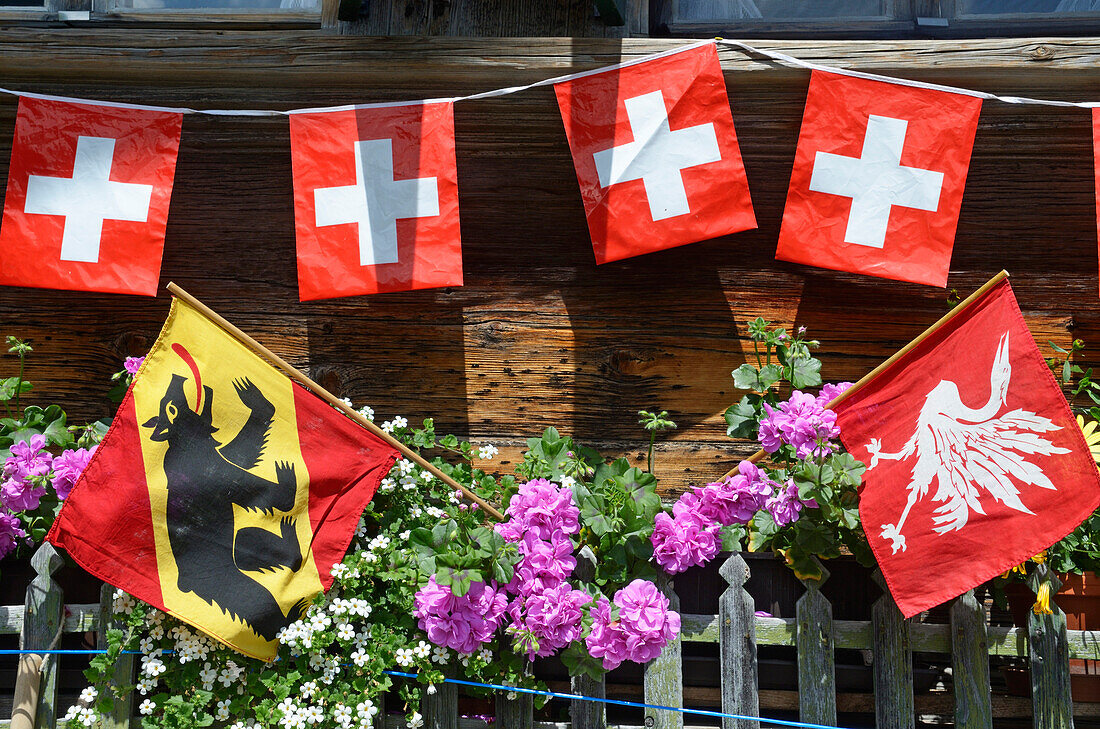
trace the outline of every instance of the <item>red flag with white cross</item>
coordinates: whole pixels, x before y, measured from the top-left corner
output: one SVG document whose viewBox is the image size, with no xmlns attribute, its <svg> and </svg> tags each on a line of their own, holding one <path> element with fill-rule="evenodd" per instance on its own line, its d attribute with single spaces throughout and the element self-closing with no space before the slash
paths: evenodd
<svg viewBox="0 0 1100 729">
<path fill-rule="evenodd" d="M 907 618 L 939 604 L 1027 560 L 1072 531 L 1100 505 L 1100 474 L 1078 425 L 1026 325 L 1006 279 L 970 303 L 869 381 L 833 406 L 846 450 L 866 464 L 858 509 L 864 530 L 896 604 Z"/>
<path fill-rule="evenodd" d="M 814 70 L 811 79 L 775 258 L 826 268 L 945 287 L 981 103 L 980 98 L 936 89 L 914 87 Z"/>
<path fill-rule="evenodd" d="M 345 296 L 462 285 L 463 281 L 452 102 L 415 102 L 404 104 L 380 104 L 345 109 L 291 114 L 290 121 L 299 289 L 302 301 Z"/>
<path fill-rule="evenodd" d="M 136 294 L 156 296 L 169 207 L 182 124 L 181 113 L 125 105 L 115 106 L 22 96 L 19 102 L 0 236 L 0 285 Z"/>
<path fill-rule="evenodd" d="M 714 42 L 574 77 L 554 86 L 574 163 L 597 263 L 608 262 L 756 228 L 756 223 L 720 64 Z"/>
</svg>

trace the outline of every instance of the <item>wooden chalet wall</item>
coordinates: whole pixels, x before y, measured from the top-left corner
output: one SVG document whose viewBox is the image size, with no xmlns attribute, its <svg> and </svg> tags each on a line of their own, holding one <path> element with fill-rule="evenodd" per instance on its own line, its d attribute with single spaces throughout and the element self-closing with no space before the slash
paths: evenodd
<svg viewBox="0 0 1100 729">
<path fill-rule="evenodd" d="M 760 230 L 596 267 L 560 118 L 550 87 L 455 106 L 465 287 L 304 303 L 297 301 L 288 131 L 286 119 L 185 117 L 161 282 L 173 280 L 341 395 L 375 407 L 379 419 L 436 417 L 438 429 L 501 445 L 503 458 L 491 465 L 506 469 L 525 439 L 552 425 L 611 455 L 627 454 L 641 462 L 644 434 L 636 425 L 638 408 L 668 409 L 681 427 L 661 442 L 656 469 L 669 493 L 717 476 L 753 447 L 726 438 L 722 410 L 739 397 L 729 375 L 753 349 L 745 337 L 745 321 L 758 316 L 811 329 L 830 380 L 857 379 L 945 312 L 948 291 L 776 262 L 773 257 L 809 74 L 723 49 L 727 84 Z M 144 103 L 206 107 L 291 107 L 459 95 L 584 70 L 676 46 L 674 40 L 381 38 L 325 35 L 306 30 L 270 32 L 8 28 L 0 38 L 0 75 L 4 86 L 47 93 Z M 948 286 L 968 293 L 1004 266 L 1007 270 L 1038 342 L 1086 340 L 1088 358 L 1100 363 L 1100 342 L 1091 132 L 1086 110 L 986 103 L 982 111 Z M 29 338 L 36 348 L 28 368 L 37 401 L 64 403 L 76 422 L 108 414 L 106 376 L 153 343 L 170 299 L 0 288 L 0 333 Z M 1071 99 L 1100 98 L 1100 40 L 1013 40 L 759 43 L 812 61 L 1009 93 Z M 6 175 L 17 101 L 0 97 L 0 176 Z M 0 358 L 0 374 L 11 374 L 14 359 Z"/>
</svg>

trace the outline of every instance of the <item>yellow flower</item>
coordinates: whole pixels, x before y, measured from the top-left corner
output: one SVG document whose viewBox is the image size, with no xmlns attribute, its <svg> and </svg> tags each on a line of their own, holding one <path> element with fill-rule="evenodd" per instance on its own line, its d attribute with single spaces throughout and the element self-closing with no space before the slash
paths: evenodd
<svg viewBox="0 0 1100 729">
<path fill-rule="evenodd" d="M 1006 579 L 1014 573 L 1018 573 L 1026 577 L 1026 562 L 1009 569 L 1001 575 L 1001 579 Z"/>
<path fill-rule="evenodd" d="M 1076 418 L 1078 426 L 1081 430 L 1094 461 L 1100 464 L 1100 432 L 1097 421 L 1093 421 L 1085 422 L 1083 416 L 1079 415 Z"/>
<path fill-rule="evenodd" d="M 1037 615 L 1044 614 L 1053 614 L 1050 605 L 1050 583 L 1045 581 L 1040 586 L 1036 596 L 1036 601 L 1032 608 L 1033 612 Z"/>
<path fill-rule="evenodd" d="M 1031 558 L 1031 562 L 1032 561 L 1038 564 L 1045 564 L 1047 557 L 1047 551 L 1043 550 Z"/>
</svg>

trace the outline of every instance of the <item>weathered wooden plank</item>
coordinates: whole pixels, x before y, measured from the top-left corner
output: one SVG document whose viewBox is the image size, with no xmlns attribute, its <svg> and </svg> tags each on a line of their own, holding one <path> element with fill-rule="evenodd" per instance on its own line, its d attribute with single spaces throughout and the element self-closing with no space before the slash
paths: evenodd
<svg viewBox="0 0 1100 729">
<path fill-rule="evenodd" d="M 37 575 L 28 586 L 26 597 L 24 619 L 20 640 L 20 649 L 47 649 L 54 647 L 62 624 L 63 612 L 63 593 L 51 575 L 63 565 L 62 557 L 50 543 L 43 543 L 32 556 L 30 562 Z M 57 683 L 58 673 L 56 656 L 47 656 L 43 663 L 41 671 L 41 685 L 34 725 L 36 729 L 53 729 L 56 721 L 58 687 Z"/>
<path fill-rule="evenodd" d="M 757 658 L 754 621 L 754 606 L 752 598 L 743 587 L 749 576 L 749 568 L 742 556 L 735 551 L 721 566 L 719 572 L 729 585 L 719 598 L 719 618 L 722 709 L 724 713 L 748 717 L 759 717 Z M 759 720 L 722 718 L 723 729 L 759 729 Z"/>
<path fill-rule="evenodd" d="M 885 585 L 880 571 L 875 571 L 876 580 L 883 588 L 883 594 L 872 608 L 873 640 L 873 656 L 876 726 L 880 729 L 913 729 L 915 722 L 913 695 L 912 655 L 909 634 L 910 622 L 903 617 Z"/>
<path fill-rule="evenodd" d="M 426 687 L 421 703 L 421 711 L 423 715 L 426 729 L 458 729 L 457 684 L 449 683 L 443 683 Z"/>
<path fill-rule="evenodd" d="M 644 667 L 645 703 L 680 708 L 684 706 L 682 689 L 683 683 L 681 638 L 678 634 L 671 642 L 667 644 L 658 657 Z M 651 709 L 645 709 L 646 725 L 662 729 L 684 729 L 684 717 L 682 713 L 674 711 Z M 670 609 L 679 611 L 679 599 L 672 587 L 671 576 L 660 570 L 656 582 L 659 590 L 669 599 Z"/>
<path fill-rule="evenodd" d="M 829 571 L 818 562 L 822 572 L 821 580 L 804 579 L 800 580 L 807 590 L 796 602 L 798 682 L 800 696 L 799 709 L 799 719 L 803 722 L 832 726 L 836 725 L 836 700 L 835 661 L 832 618 L 832 605 L 819 591 L 829 576 Z"/>
<path fill-rule="evenodd" d="M 513 692 L 497 692 L 495 699 L 496 714 L 496 722 L 493 726 L 498 726 L 502 729 L 532 729 L 533 721 L 533 695 L 525 693 Z"/>
<path fill-rule="evenodd" d="M 984 607 L 977 602 L 972 589 L 954 601 L 950 611 L 952 638 L 952 673 L 955 701 L 954 714 L 956 726 L 962 729 L 992 729 L 992 717 L 989 662 L 987 634 L 987 620 Z"/>
<path fill-rule="evenodd" d="M 70 633 L 91 631 L 97 628 L 99 619 L 98 615 L 99 609 L 99 604 L 72 604 L 65 605 L 64 616 L 64 633 Z M 19 634 L 22 629 L 25 611 L 25 606 L 21 605 L 0 606 L 0 635 L 9 634 Z"/>
<path fill-rule="evenodd" d="M 101 718 L 105 729 L 128 729 L 134 706 L 134 692 L 128 688 L 134 685 L 135 656 L 131 654 L 122 654 L 117 660 L 109 684 L 112 691 L 117 691 L 122 695 L 113 697 L 114 702 L 110 713 Z M 105 583 L 101 589 L 101 598 L 99 620 L 99 626 L 108 626 L 112 624 L 114 586 Z M 107 639 L 105 627 L 101 627 L 97 636 L 97 647 L 104 650 L 107 646 Z"/>
<path fill-rule="evenodd" d="M 571 729 L 606 729 L 606 704 L 596 701 L 571 700 L 569 709 L 571 721 Z M 596 680 L 584 675 L 571 677 L 569 688 L 570 692 L 582 696 L 601 699 L 606 698 L 605 685 L 605 680 Z"/>
<path fill-rule="evenodd" d="M 1037 729 L 1073 729 L 1073 719 L 1065 613 L 1050 599 L 1051 614 L 1038 614 L 1032 610 L 1028 612 L 1028 630 L 1034 724 Z M 1028 586 L 1037 593 L 1043 581 L 1048 581 L 1050 595 L 1055 594 L 1062 583 L 1051 573 L 1048 565 L 1042 564 L 1028 576 Z"/>
</svg>

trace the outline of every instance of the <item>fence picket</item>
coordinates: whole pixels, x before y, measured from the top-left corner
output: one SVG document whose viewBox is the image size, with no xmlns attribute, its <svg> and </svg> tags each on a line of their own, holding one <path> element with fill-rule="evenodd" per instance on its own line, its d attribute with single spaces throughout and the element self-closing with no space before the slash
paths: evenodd
<svg viewBox="0 0 1100 729">
<path fill-rule="evenodd" d="M 872 613 L 875 708 L 877 729 L 915 729 L 915 716 L 913 685 L 912 655 L 909 632 L 910 621 L 903 618 L 887 587 L 880 571 L 876 570 L 874 577 L 883 590 L 883 595 L 873 604 Z"/>
<path fill-rule="evenodd" d="M 112 692 L 120 694 L 113 697 L 112 711 L 101 719 L 104 729 L 128 729 L 132 712 L 135 656 L 131 654 L 123 654 L 118 657 L 110 681 Z M 114 587 L 105 583 L 101 588 L 100 599 L 99 628 L 97 635 L 97 648 L 107 649 L 106 631 L 113 624 L 113 599 Z"/>
<path fill-rule="evenodd" d="M 606 729 L 606 704 L 594 701 L 572 700 L 570 705 L 571 725 L 572 729 Z M 603 699 L 606 695 L 606 684 L 604 679 L 596 680 L 586 675 L 571 677 L 571 692 L 578 695 Z"/>
<path fill-rule="evenodd" d="M 440 683 L 430 687 L 432 691 L 425 687 L 422 697 L 421 708 L 424 720 L 425 729 L 458 729 L 457 685 L 453 683 Z M 453 671 L 447 670 L 444 675 L 453 676 Z"/>
<path fill-rule="evenodd" d="M 62 624 L 64 606 L 62 591 L 51 575 L 62 566 L 62 559 L 51 544 L 43 543 L 31 557 L 31 565 L 37 574 L 26 591 L 24 619 L 19 646 L 23 649 L 47 649 L 52 646 Z M 35 721 L 35 729 L 52 729 L 56 726 L 57 691 L 57 656 L 48 656 L 43 665 L 38 706 Z"/>
<path fill-rule="evenodd" d="M 988 645 L 985 608 L 976 600 L 974 591 L 970 590 L 955 601 L 950 610 L 952 645 L 952 658 L 955 705 L 955 724 L 958 729 L 992 729 L 992 715 Z"/>
<path fill-rule="evenodd" d="M 1033 718 L 1034 726 L 1038 729 L 1073 729 L 1073 717 L 1069 669 L 1069 654 L 1065 614 L 1052 599 L 1050 605 L 1053 614 L 1037 614 L 1032 610 L 1028 610 L 1028 637 L 1031 671 Z M 1047 564 L 1039 564 L 1028 578 L 1028 585 L 1036 592 L 1044 579 L 1050 579 L 1050 595 L 1056 593 L 1062 583 L 1051 572 Z"/>
<path fill-rule="evenodd" d="M 820 589 L 829 576 L 828 570 L 815 559 L 823 574 L 821 580 L 805 579 L 800 580 L 807 590 L 796 603 L 797 633 L 796 637 L 798 669 L 799 717 L 801 721 L 832 726 L 836 724 L 836 691 L 832 607 L 830 602 L 821 594 Z"/>
<path fill-rule="evenodd" d="M 744 588 L 749 575 L 747 563 L 739 553 L 734 552 L 720 567 L 719 572 L 729 585 L 719 598 L 720 652 L 722 709 L 725 713 L 759 717 L 757 658 L 753 599 Z M 759 720 L 722 718 L 722 729 L 759 729 Z"/>
<path fill-rule="evenodd" d="M 670 643 L 666 645 L 658 657 L 644 667 L 644 689 L 646 703 L 675 707 L 683 707 L 682 647 L 679 633 Z M 646 726 L 658 729 L 683 729 L 683 714 L 679 712 L 653 709 L 645 709 Z M 669 598 L 671 609 L 679 611 L 679 599 L 673 589 L 671 577 L 663 571 L 659 571 L 656 583 L 659 590 Z"/>
<path fill-rule="evenodd" d="M 512 693 L 512 698 L 508 698 L 510 692 L 498 692 L 495 697 L 496 721 L 495 726 L 501 729 L 533 729 L 533 695 L 525 693 Z"/>
</svg>

